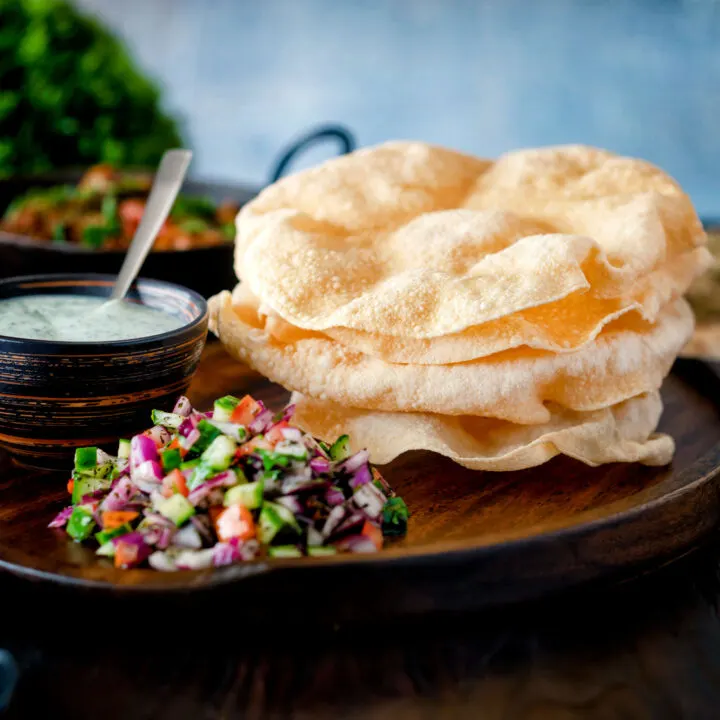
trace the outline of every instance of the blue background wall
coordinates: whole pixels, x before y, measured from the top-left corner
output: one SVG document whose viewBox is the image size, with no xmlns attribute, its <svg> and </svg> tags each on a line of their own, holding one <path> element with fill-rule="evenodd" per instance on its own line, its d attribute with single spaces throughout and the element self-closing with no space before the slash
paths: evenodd
<svg viewBox="0 0 720 720">
<path fill-rule="evenodd" d="M 295 136 L 319 122 L 340 122 L 352 128 L 363 146 L 392 138 L 419 138 L 490 157 L 513 147 L 582 141 L 650 159 L 674 174 L 692 195 L 701 213 L 720 216 L 720 4 L 717 0 L 651 0 L 591 2 L 558 0 L 78 0 L 79 4 L 102 16 L 131 46 L 141 63 L 167 86 L 167 105 L 183 117 L 196 154 L 195 176 L 263 184 L 277 151 Z M 331 154 L 330 148 L 311 151 L 297 167 L 313 163 Z"/>
</svg>

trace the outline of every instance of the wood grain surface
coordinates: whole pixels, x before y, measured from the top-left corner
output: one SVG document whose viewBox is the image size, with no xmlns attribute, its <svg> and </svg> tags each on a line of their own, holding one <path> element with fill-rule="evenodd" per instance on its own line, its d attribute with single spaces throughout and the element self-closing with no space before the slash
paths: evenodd
<svg viewBox="0 0 720 720">
<path fill-rule="evenodd" d="M 656 573 L 619 585 L 586 585 L 539 602 L 474 613 L 452 611 L 478 590 L 473 584 L 447 582 L 450 611 L 387 620 L 381 614 L 336 620 L 331 587 L 321 587 L 320 613 L 305 615 L 297 593 L 275 586 L 272 613 L 244 605 L 242 583 L 234 584 L 235 593 L 104 595 L 46 583 L 30 583 L 6 574 L 0 578 L 4 621 L 0 622 L 0 645 L 13 652 L 21 675 L 7 716 L 11 718 L 153 718 L 178 720 L 204 718 L 476 718 L 524 720 L 717 719 L 720 706 L 720 633 L 717 568 L 720 548 L 714 538 L 700 551 Z M 518 528 L 561 522 L 601 503 L 611 506 L 638 492 L 651 492 L 666 475 L 615 476 L 615 482 L 594 480 L 579 468 L 572 476 L 572 499 L 552 487 L 550 466 L 527 487 L 520 487 L 520 478 L 500 478 L 496 490 L 485 492 L 483 528 L 500 528 L 503 510 L 513 505 Z M 711 366 L 684 361 L 665 388 L 668 412 L 683 443 L 676 464 L 703 454 L 720 436 L 720 418 L 715 401 L 720 383 Z M 439 478 L 458 495 L 449 503 L 446 491 L 435 494 L 435 509 L 415 507 L 412 531 L 431 537 L 442 530 L 462 537 L 459 522 L 478 490 L 469 478 L 450 479 L 449 472 Z M 258 376 L 232 362 L 217 345 L 209 345 L 194 387 L 196 403 L 230 391 L 257 386 Z M 433 587 L 450 575 L 436 568 L 415 589 L 422 598 L 424 582 Z M 7 521 L 8 509 L 0 504 L 0 526 Z M 404 491 L 413 505 L 419 504 L 408 484 Z M 709 482 L 708 503 L 717 492 Z M 434 520 L 451 511 L 453 520 Z M 10 482 L 0 488 L 4 498 Z M 667 524 L 666 535 L 677 529 Z"/>
</svg>

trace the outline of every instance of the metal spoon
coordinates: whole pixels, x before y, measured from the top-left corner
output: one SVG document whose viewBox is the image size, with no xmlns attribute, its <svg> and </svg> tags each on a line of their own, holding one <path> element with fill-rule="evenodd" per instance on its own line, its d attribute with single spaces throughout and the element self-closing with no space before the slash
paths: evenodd
<svg viewBox="0 0 720 720">
<path fill-rule="evenodd" d="M 192 156 L 191 150 L 176 149 L 168 151 L 164 154 L 159 166 L 139 225 L 127 253 L 110 297 L 110 301 L 123 299 L 140 270 L 145 259 L 152 246 L 156 236 L 166 219 L 181 187 Z"/>
</svg>

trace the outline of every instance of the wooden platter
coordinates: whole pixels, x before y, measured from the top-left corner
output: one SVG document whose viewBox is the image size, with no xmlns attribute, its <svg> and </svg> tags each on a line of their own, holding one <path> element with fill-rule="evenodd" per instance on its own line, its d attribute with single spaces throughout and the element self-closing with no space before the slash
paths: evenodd
<svg viewBox="0 0 720 720">
<path fill-rule="evenodd" d="M 662 389 L 666 407 L 660 428 L 674 435 L 678 449 L 671 467 L 657 468 L 618 464 L 594 469 L 564 457 L 532 470 L 493 474 L 468 471 L 442 458 L 422 452 L 408 454 L 381 469 L 389 482 L 405 499 L 413 514 L 408 535 L 377 555 L 265 561 L 211 571 L 165 574 L 146 570 L 118 571 L 87 548 L 68 541 L 63 533 L 46 529 L 47 523 L 66 502 L 65 477 L 21 469 L 0 457 L 0 568 L 29 579 L 73 586 L 100 593 L 125 594 L 233 589 L 238 591 L 239 602 L 250 603 L 263 612 L 273 612 L 289 602 L 310 608 L 343 606 L 361 614 L 425 612 L 432 609 L 459 610 L 533 598 L 588 581 L 625 579 L 691 551 L 706 538 L 720 519 L 718 484 L 720 460 L 720 381 L 711 364 L 680 359 Z M 195 405 L 206 407 L 221 394 L 251 392 L 275 408 L 286 401 L 287 393 L 231 359 L 217 343 L 209 343 L 190 392 Z"/>
</svg>

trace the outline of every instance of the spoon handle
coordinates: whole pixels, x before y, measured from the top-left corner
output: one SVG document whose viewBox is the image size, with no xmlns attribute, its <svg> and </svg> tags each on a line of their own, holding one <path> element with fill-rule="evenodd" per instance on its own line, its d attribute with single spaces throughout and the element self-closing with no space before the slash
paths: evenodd
<svg viewBox="0 0 720 720">
<path fill-rule="evenodd" d="M 192 156 L 191 150 L 176 149 L 165 152 L 158 169 L 140 222 L 122 266 L 111 295 L 111 299 L 120 299 L 124 297 L 139 272 L 156 236 L 166 219 L 181 187 Z"/>
</svg>

